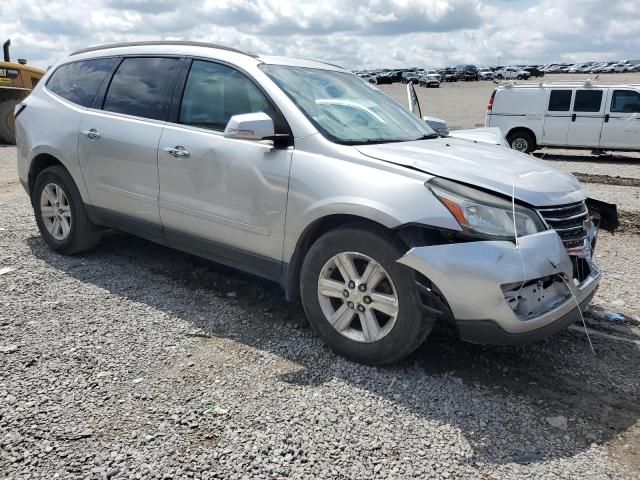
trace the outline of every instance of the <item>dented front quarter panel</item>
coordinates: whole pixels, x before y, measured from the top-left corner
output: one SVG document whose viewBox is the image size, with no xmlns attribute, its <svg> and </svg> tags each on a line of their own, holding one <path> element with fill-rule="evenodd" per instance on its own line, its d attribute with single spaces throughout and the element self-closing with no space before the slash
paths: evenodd
<svg viewBox="0 0 640 480">
<path fill-rule="evenodd" d="M 518 246 L 508 241 L 484 241 L 417 247 L 413 248 L 397 261 L 418 271 L 435 283 L 447 300 L 456 320 L 489 320 L 495 322 L 505 331 L 511 333 L 522 333 L 540 328 L 558 319 L 577 307 L 575 301 L 579 303 L 594 291 L 599 280 L 599 273 L 594 272 L 593 277 L 584 282 L 579 288 L 574 286 L 572 280 L 572 263 L 560 238 L 555 231 L 550 230 L 518 239 Z M 566 279 L 575 296 L 540 316 L 524 320 L 518 317 L 506 302 L 501 285 L 535 279 L 559 273 Z"/>
</svg>

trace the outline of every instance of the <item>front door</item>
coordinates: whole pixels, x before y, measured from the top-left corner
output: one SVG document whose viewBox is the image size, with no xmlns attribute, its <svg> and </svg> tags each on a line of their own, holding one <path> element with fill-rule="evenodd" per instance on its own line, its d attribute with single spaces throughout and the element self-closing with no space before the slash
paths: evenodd
<svg viewBox="0 0 640 480">
<path fill-rule="evenodd" d="M 640 94 L 637 90 L 615 89 L 610 96 L 607 111 L 605 115 L 600 144 L 602 148 L 616 148 L 640 150 Z"/>
<path fill-rule="evenodd" d="M 277 148 L 261 142 L 224 138 L 223 131 L 232 115 L 247 113 L 264 112 L 275 120 L 279 115 L 271 103 L 249 78 L 231 67 L 210 61 L 194 60 L 185 84 L 178 119 L 164 128 L 159 146 L 160 214 L 169 241 L 173 246 L 272 278 L 279 275 L 281 266 L 285 213 L 292 148 Z"/>
<path fill-rule="evenodd" d="M 598 147 L 604 118 L 604 103 L 606 90 L 593 88 L 586 89 L 576 89 L 567 141 L 567 146 L 576 147 L 583 147 L 594 148 Z"/>
<path fill-rule="evenodd" d="M 567 139 L 571 117 L 570 111 L 573 94 L 573 89 L 552 89 L 549 93 L 549 97 L 547 107 L 545 114 L 544 126 L 541 145 L 564 146 L 567 144 Z"/>
<path fill-rule="evenodd" d="M 158 206 L 158 187 L 157 149 L 181 62 L 178 58 L 131 57 L 123 60 L 116 71 L 107 90 L 101 110 L 95 109 L 87 111 L 81 120 L 79 144 L 79 156 L 83 174 L 92 205 L 97 208 L 98 214 L 114 222 L 133 224 L 128 220 L 135 219 L 134 224 L 147 224 L 156 234 L 160 234 L 160 220 Z"/>
</svg>

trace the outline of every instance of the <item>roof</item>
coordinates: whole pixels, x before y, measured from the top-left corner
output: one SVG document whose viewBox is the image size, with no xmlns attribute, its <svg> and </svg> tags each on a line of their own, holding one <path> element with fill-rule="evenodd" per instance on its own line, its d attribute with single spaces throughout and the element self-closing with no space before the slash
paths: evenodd
<svg viewBox="0 0 640 480">
<path fill-rule="evenodd" d="M 193 55 L 208 56 L 211 50 L 216 52 L 216 58 L 228 59 L 233 58 L 240 63 L 262 63 L 278 65 L 284 65 L 342 71 L 341 67 L 332 64 L 311 60 L 279 56 L 259 55 L 223 45 L 201 42 L 165 40 L 167 41 L 149 41 L 117 43 L 91 47 L 75 51 L 68 56 L 63 62 L 75 60 L 74 57 L 87 58 L 98 56 L 133 54 L 149 54 L 153 55 L 164 54 Z"/>
<path fill-rule="evenodd" d="M 45 70 L 31 65 L 25 64 L 21 64 L 12 62 L 8 62 L 0 61 L 0 68 L 7 69 L 13 69 L 22 71 L 26 71 L 35 73 L 44 74 Z"/>
<path fill-rule="evenodd" d="M 592 82 L 588 80 L 582 81 L 552 82 L 545 83 L 541 82 L 518 83 L 515 81 L 511 81 L 507 80 L 500 83 L 498 86 L 508 88 L 586 88 L 584 87 L 593 88 L 622 88 L 631 87 L 636 88 L 640 87 L 640 84 L 605 84 Z"/>
</svg>

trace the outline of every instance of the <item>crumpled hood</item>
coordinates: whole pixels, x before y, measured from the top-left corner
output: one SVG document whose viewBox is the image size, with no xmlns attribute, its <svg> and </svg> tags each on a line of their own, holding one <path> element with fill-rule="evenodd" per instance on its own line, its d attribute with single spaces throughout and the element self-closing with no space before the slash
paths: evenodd
<svg viewBox="0 0 640 480">
<path fill-rule="evenodd" d="M 417 141 L 385 144 L 362 145 L 354 147 L 361 153 L 373 158 L 413 168 L 429 174 L 473 185 L 511 196 L 515 185 L 515 197 L 520 200 L 533 206 L 559 205 L 584 200 L 585 196 L 577 179 L 572 175 L 557 169 L 530 155 L 523 154 L 506 147 L 485 144 L 468 140 L 452 138 L 441 138 Z"/>
</svg>

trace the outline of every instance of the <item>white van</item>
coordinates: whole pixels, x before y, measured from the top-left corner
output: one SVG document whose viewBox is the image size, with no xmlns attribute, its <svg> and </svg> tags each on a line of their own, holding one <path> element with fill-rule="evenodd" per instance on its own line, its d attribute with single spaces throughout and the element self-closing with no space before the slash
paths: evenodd
<svg viewBox="0 0 640 480">
<path fill-rule="evenodd" d="M 587 82 L 525 84 L 505 83 L 494 90 L 489 101 L 485 122 L 486 127 L 499 127 L 512 149 L 530 153 L 540 147 L 581 148 L 611 150 L 640 150 L 640 84 L 628 85 L 599 85 Z"/>
</svg>

